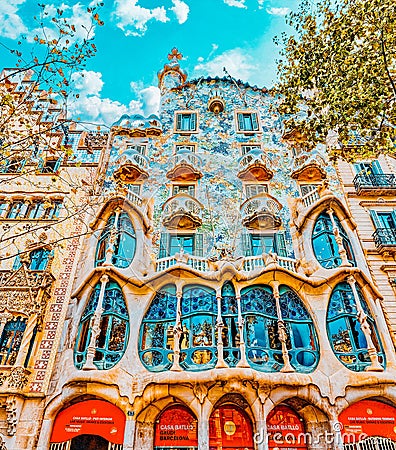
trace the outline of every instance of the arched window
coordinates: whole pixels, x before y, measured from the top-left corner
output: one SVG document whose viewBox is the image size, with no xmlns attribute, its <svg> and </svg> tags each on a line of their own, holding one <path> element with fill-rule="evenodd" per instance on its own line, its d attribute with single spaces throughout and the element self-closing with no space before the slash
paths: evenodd
<svg viewBox="0 0 396 450">
<path fill-rule="evenodd" d="M 116 282 L 110 280 L 107 284 L 105 289 L 103 301 L 103 310 L 101 314 L 100 331 L 96 341 L 95 350 L 94 363 L 98 369 L 110 369 L 118 363 L 126 350 L 129 332 L 129 319 L 125 300 L 120 287 Z M 75 347 L 74 356 L 75 364 L 77 368 L 82 368 L 86 360 L 87 352 L 92 333 L 91 320 L 98 306 L 101 287 L 101 283 L 98 283 L 92 293 L 81 318 Z"/>
<path fill-rule="evenodd" d="M 280 370 L 284 363 L 281 342 L 278 335 L 278 320 L 276 308 L 276 301 L 269 286 L 253 286 L 242 291 L 241 300 L 242 315 L 245 320 L 245 329 L 247 353 L 247 357 L 252 367 L 258 370 L 271 372 Z M 280 286 L 280 304 L 282 319 L 285 324 L 287 335 L 287 348 L 292 366 L 299 372 L 309 372 L 314 369 L 318 361 L 318 347 L 316 334 L 311 317 L 298 296 L 288 286 Z"/>
<path fill-rule="evenodd" d="M 48 264 L 49 259 L 51 252 L 50 250 L 41 248 L 33 251 L 30 254 L 30 264 L 29 268 L 30 270 L 34 270 L 41 271 L 46 269 Z"/>
<path fill-rule="evenodd" d="M 177 303 L 175 286 L 169 286 L 164 288 L 156 294 L 143 320 L 140 335 L 140 357 L 145 366 L 150 370 L 155 371 L 165 370 L 171 367 L 173 355 L 173 331 L 176 319 L 176 313 Z"/>
<path fill-rule="evenodd" d="M 0 337 L 0 365 L 14 365 L 20 348 L 23 336 L 26 326 L 26 318 L 17 317 L 12 320 L 8 321 L 5 325 L 2 333 Z"/>
<path fill-rule="evenodd" d="M 235 367 L 240 359 L 240 351 L 239 347 L 240 339 L 238 325 L 238 307 L 234 288 L 231 282 L 228 282 L 223 285 L 222 290 L 221 312 L 223 324 L 222 337 L 224 348 L 224 361 L 231 367 Z"/>
<path fill-rule="evenodd" d="M 121 212 L 116 223 L 116 213 L 113 213 L 109 218 L 105 227 L 102 232 L 98 242 L 96 254 L 96 265 L 102 265 L 106 259 L 106 252 L 109 246 L 111 234 L 115 232 L 114 249 L 112 257 L 112 264 L 117 267 L 124 268 L 129 266 L 134 258 L 136 247 L 136 240 L 135 231 L 129 216 L 126 212 Z"/>
<path fill-rule="evenodd" d="M 212 289 L 201 286 L 189 286 L 184 289 L 181 304 L 181 334 L 179 342 L 180 348 L 180 365 L 187 370 L 203 370 L 214 367 L 216 359 L 215 353 L 217 349 L 215 337 L 217 308 L 215 293 Z M 144 365 L 151 371 L 162 371 L 170 368 L 173 360 L 174 338 L 174 328 L 176 321 L 177 300 L 174 285 L 157 293 L 144 317 L 140 333 L 140 356 Z"/>
<path fill-rule="evenodd" d="M 333 230 L 333 225 L 329 215 L 326 213 L 321 213 L 315 223 L 315 224 L 312 236 L 312 243 L 315 256 L 322 267 L 329 269 L 340 266 L 342 262 Z M 334 214 L 334 220 L 337 226 L 344 247 L 346 251 L 348 261 L 355 266 L 355 261 L 351 245 L 349 239 L 338 218 Z"/>
<path fill-rule="evenodd" d="M 358 318 L 358 313 L 352 289 L 348 283 L 342 282 L 335 287 L 331 295 L 327 315 L 327 324 L 328 336 L 334 351 L 337 357 L 345 366 L 354 371 L 362 371 L 371 364 L 367 349 L 367 343 Z M 382 365 L 384 365 L 384 355 L 382 350 L 373 318 L 368 308 L 364 298 L 358 286 L 356 287 L 362 307 L 367 317 L 367 321 L 371 330 L 371 337 L 379 355 L 379 359 Z"/>
<path fill-rule="evenodd" d="M 203 369 L 214 367 L 216 360 L 215 354 L 217 349 L 215 338 L 217 307 L 216 297 L 214 291 L 209 288 L 201 286 L 192 286 L 184 289 L 183 294 L 181 313 L 182 315 L 182 335 L 180 344 L 181 354 L 181 363 L 182 367 L 192 370 L 205 370 Z"/>
</svg>

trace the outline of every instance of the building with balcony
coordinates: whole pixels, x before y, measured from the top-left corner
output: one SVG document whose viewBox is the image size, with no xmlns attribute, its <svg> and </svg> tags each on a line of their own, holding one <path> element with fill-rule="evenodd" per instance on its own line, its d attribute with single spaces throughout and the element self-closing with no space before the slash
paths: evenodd
<svg viewBox="0 0 396 450">
<path fill-rule="evenodd" d="M 63 249 L 28 242 L 0 273 L 0 311 L 6 314 L 0 323 L 0 411 L 0 434 L 6 449 L 73 450 L 81 449 L 118 450 L 216 450 L 319 449 L 323 450 L 396 449 L 396 332 L 394 239 L 396 202 L 391 191 L 383 188 L 379 196 L 369 190 L 359 191 L 354 180 L 364 167 L 376 164 L 387 174 L 396 174 L 394 160 L 383 158 L 353 166 L 342 161 L 331 164 L 324 148 L 305 151 L 302 136 L 283 132 L 282 121 L 269 109 L 273 99 L 267 91 L 227 77 L 189 80 L 180 65 L 181 54 L 174 48 L 158 77 L 162 103 L 158 117 L 123 116 L 100 141 L 99 136 L 78 136 L 75 154 L 91 151 L 86 142 L 102 142 L 91 166 L 94 188 L 81 201 L 90 204 L 81 230 L 69 225 L 70 245 Z M 40 204 L 39 193 L 30 189 L 32 199 L 27 205 L 17 191 L 3 197 L 0 209 L 2 226 L 22 226 L 37 216 L 46 224 L 61 219 L 66 212 L 56 203 L 70 195 L 51 194 L 49 204 Z M 60 170 L 75 170 L 74 166 L 61 163 Z M 88 174 L 81 172 L 75 176 L 85 180 Z M 89 169 L 80 163 L 77 170 Z"/>
</svg>

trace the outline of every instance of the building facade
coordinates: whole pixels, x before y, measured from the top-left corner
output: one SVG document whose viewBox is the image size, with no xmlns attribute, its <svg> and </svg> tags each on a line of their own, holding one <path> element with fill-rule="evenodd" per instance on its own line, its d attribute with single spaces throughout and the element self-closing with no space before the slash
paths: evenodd
<svg viewBox="0 0 396 450">
<path fill-rule="evenodd" d="M 62 161 L 59 170 L 88 190 L 59 187 L 59 213 L 51 219 L 51 232 L 65 225 L 66 246 L 21 242 L 19 259 L 6 269 L 1 288 L 5 298 L 22 288 L 12 280 L 49 278 L 39 286 L 42 323 L 12 300 L 5 305 L 0 347 L 4 381 L 0 388 L 3 445 L 7 450 L 148 449 L 250 450 L 279 449 L 396 449 L 395 261 L 396 237 L 395 197 L 396 183 L 394 160 L 383 158 L 354 165 L 330 162 L 323 147 L 307 153 L 302 137 L 295 131 L 284 131 L 270 92 L 228 77 L 189 80 L 180 65 L 181 54 L 174 48 L 158 77 L 161 97 L 160 116 L 122 116 L 107 133 L 85 133 L 69 128 L 60 138 L 74 141 L 70 161 Z M 3 224 L 26 222 L 31 216 L 10 217 L 10 205 L 4 208 Z M 16 185 L 11 179 L 3 202 L 12 202 Z M 71 216 L 66 202 L 88 206 Z M 17 385 L 12 383 L 16 373 L 24 379 Z M 15 401 L 15 414 L 10 414 L 9 402 Z M 52 264 L 43 264 L 47 254 Z M 29 284 L 30 295 L 37 295 Z"/>
</svg>

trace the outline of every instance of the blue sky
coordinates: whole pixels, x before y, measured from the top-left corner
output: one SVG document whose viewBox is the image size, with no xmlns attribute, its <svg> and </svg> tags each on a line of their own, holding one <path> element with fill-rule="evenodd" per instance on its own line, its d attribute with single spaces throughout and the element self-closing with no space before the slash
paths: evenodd
<svg viewBox="0 0 396 450">
<path fill-rule="evenodd" d="M 80 94 L 80 99 L 69 108 L 72 114 L 88 120 L 110 124 L 124 113 L 140 113 L 147 115 L 157 111 L 159 95 L 157 87 L 157 72 L 167 60 L 167 55 L 173 47 L 177 47 L 185 57 L 180 64 L 187 72 L 190 79 L 204 75 L 221 76 L 224 65 L 231 75 L 253 84 L 270 87 L 276 77 L 277 48 L 273 43 L 273 37 L 283 31 L 290 32 L 285 22 L 285 14 L 299 5 L 297 0 L 108 0 L 99 14 L 106 25 L 95 28 L 95 43 L 98 49 L 97 56 L 89 61 L 84 77 L 74 76 L 75 88 Z M 35 33 L 34 15 L 38 14 L 37 0 L 2 0 L 0 4 L 0 41 L 10 47 L 23 35 L 31 42 Z M 65 17 L 70 17 L 78 29 L 87 24 L 86 1 L 49 0 L 47 11 L 51 14 L 57 6 L 63 8 Z M 13 65 L 14 59 L 0 48 L 0 56 L 3 66 Z"/>
</svg>

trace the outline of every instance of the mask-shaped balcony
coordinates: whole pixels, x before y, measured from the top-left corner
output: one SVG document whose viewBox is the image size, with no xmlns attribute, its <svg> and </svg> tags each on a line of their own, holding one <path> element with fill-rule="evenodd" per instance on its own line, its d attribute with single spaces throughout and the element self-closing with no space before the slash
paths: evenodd
<svg viewBox="0 0 396 450">
<path fill-rule="evenodd" d="M 355 176 L 353 181 L 356 191 L 358 195 L 384 195 L 388 194 L 395 195 L 396 191 L 396 177 L 394 174 L 372 173 L 360 173 Z"/>
<path fill-rule="evenodd" d="M 148 174 L 147 170 L 148 166 L 148 160 L 145 156 L 133 149 L 128 149 L 121 154 L 119 158 L 114 162 L 117 168 L 113 175 L 115 180 L 124 183 L 132 183 L 138 180 L 144 180 L 148 178 Z"/>
<path fill-rule="evenodd" d="M 185 193 L 180 193 L 166 200 L 163 206 L 163 223 L 165 227 L 176 229 L 194 229 L 198 227 L 202 224 L 202 215 L 203 205 L 193 197 Z"/>
<path fill-rule="evenodd" d="M 201 158 L 190 150 L 186 149 L 180 149 L 174 156 L 169 159 L 169 170 L 166 175 L 170 179 L 174 181 L 195 181 L 199 179 L 203 176 L 201 171 L 199 169 L 202 164 Z"/>
<path fill-rule="evenodd" d="M 278 228 L 281 224 L 280 211 L 282 207 L 278 200 L 268 194 L 263 193 L 245 200 L 245 201 L 241 206 L 242 224 L 247 228 L 264 230 L 265 229 L 271 229 Z"/>
<path fill-rule="evenodd" d="M 326 167 L 326 163 L 321 155 L 315 152 L 307 152 L 305 151 L 298 154 L 294 159 L 291 170 L 291 177 L 299 181 L 305 182 L 320 181 L 326 178 L 326 173 L 323 167 Z"/>
<path fill-rule="evenodd" d="M 268 181 L 273 177 L 273 173 L 270 169 L 270 161 L 266 154 L 262 150 L 257 148 L 250 151 L 239 159 L 239 170 L 238 177 L 245 181 Z"/>
</svg>

